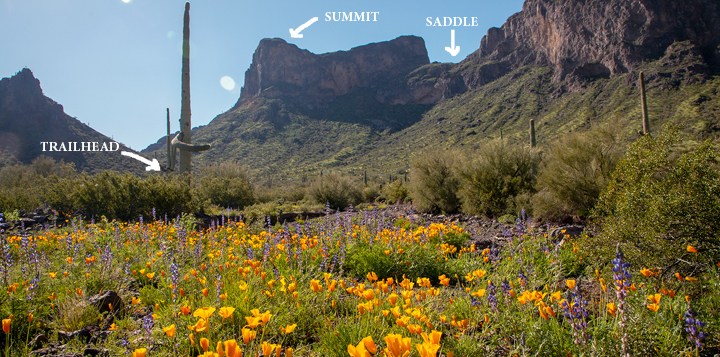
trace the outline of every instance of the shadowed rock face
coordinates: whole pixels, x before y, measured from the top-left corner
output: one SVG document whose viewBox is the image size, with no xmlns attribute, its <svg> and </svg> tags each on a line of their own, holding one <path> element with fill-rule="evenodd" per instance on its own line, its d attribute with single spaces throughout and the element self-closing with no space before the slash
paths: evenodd
<svg viewBox="0 0 720 357">
<path fill-rule="evenodd" d="M 443 79 L 445 96 L 459 93 L 486 84 L 521 66 L 530 65 L 548 66 L 554 69 L 553 82 L 567 81 L 569 87 L 588 78 L 597 77 L 608 77 L 614 74 L 631 72 L 644 60 L 658 59 L 664 55 L 669 45 L 681 41 L 689 41 L 700 49 L 705 62 L 712 64 L 720 60 L 718 49 L 720 39 L 719 2 L 709 0 L 526 0 L 522 11 L 511 16 L 501 28 L 491 28 L 481 41 L 480 48 L 464 60 L 459 67 L 464 69 L 452 75 L 448 74 Z"/>
<path fill-rule="evenodd" d="M 251 66 L 246 72 L 245 79 L 238 105 L 259 97 L 273 98 L 283 96 L 298 98 L 314 105 L 322 105 L 337 96 L 348 94 L 362 88 L 377 88 L 398 80 L 412 71 L 430 62 L 428 56 L 423 38 L 412 36 L 404 36 L 387 42 L 373 43 L 348 50 L 317 55 L 277 38 L 273 39 L 263 39 L 256 49 Z M 377 99 L 382 102 L 394 100 L 386 93 Z"/>
</svg>

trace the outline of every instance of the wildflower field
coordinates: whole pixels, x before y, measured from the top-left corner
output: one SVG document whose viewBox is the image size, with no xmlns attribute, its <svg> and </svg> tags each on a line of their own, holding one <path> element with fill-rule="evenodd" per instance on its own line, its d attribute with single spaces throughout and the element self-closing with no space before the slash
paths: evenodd
<svg viewBox="0 0 720 357">
<path fill-rule="evenodd" d="M 110 356 L 532 356 L 696 355 L 718 351 L 718 309 L 720 305 L 720 281 L 716 262 L 707 262 L 708 270 L 693 276 L 672 275 L 653 267 L 628 265 L 619 249 L 614 261 L 588 261 L 575 239 L 551 237 L 521 219 L 507 229 L 506 239 L 484 248 L 472 244 L 463 228 L 452 223 L 432 224 L 407 218 L 391 219 L 372 209 L 268 228 L 249 227 L 237 219 L 226 219 L 207 230 L 197 231 L 187 217 L 132 223 L 102 221 L 89 224 L 76 220 L 61 228 L 2 237 L 0 264 L 0 313 L 2 317 L 1 354 L 22 357 L 43 346 L 48 354 L 88 354 L 88 349 Z M 115 300 L 96 298 L 111 291 L 118 293 Z M 699 254 L 690 245 L 684 255 Z"/>
</svg>

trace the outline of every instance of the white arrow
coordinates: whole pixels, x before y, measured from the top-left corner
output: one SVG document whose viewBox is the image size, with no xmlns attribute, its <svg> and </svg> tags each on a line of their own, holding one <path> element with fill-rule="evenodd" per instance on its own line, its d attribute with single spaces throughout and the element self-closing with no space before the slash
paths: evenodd
<svg viewBox="0 0 720 357">
<path fill-rule="evenodd" d="M 146 167 L 146 171 L 160 171 L 160 165 L 157 159 L 154 159 L 151 161 L 139 155 L 130 152 L 122 151 L 121 150 L 121 155 L 130 157 L 140 161 L 149 166 Z"/>
<path fill-rule="evenodd" d="M 459 46 L 455 46 L 455 31 L 453 28 L 451 31 L 451 46 L 449 47 L 445 47 L 445 50 L 451 54 L 452 56 L 456 56 L 459 52 L 460 51 L 460 47 Z"/>
<path fill-rule="evenodd" d="M 289 30 L 292 38 L 303 38 L 303 35 L 299 33 L 301 32 L 308 27 L 317 21 L 318 21 L 318 17 L 314 17 L 308 21 L 300 26 L 296 29 L 295 30 L 291 28 Z"/>
</svg>

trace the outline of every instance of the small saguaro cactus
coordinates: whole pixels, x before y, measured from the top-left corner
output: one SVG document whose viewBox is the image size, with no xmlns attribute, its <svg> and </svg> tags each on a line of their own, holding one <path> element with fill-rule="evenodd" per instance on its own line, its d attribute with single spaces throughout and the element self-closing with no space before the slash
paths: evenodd
<svg viewBox="0 0 720 357">
<path fill-rule="evenodd" d="M 534 148 L 536 145 L 536 141 L 535 126 L 534 119 L 531 119 L 530 122 L 530 144 L 531 148 Z"/>
<path fill-rule="evenodd" d="M 647 136 L 650 132 L 650 125 L 648 115 L 645 87 L 644 78 L 643 72 L 640 72 L 639 80 L 640 82 L 641 99 L 642 111 L 643 123 L 642 134 Z"/>
</svg>

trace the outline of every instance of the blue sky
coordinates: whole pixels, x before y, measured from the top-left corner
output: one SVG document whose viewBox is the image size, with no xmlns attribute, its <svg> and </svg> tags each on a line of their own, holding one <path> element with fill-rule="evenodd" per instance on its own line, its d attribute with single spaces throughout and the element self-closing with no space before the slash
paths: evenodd
<svg viewBox="0 0 720 357">
<path fill-rule="evenodd" d="M 0 77 L 10 77 L 25 67 L 29 67 L 40 81 L 45 95 L 64 106 L 65 112 L 104 134 L 137 150 L 143 149 L 165 134 L 165 108 L 170 108 L 172 130 L 176 131 L 180 108 L 182 21 L 185 0 L 0 0 Z M 477 49 L 488 28 L 501 26 L 510 15 L 522 9 L 523 0 L 427 1 L 390 0 L 376 1 L 203 0 L 191 2 L 190 18 L 191 28 L 191 90 L 193 126 L 204 125 L 235 104 L 254 50 L 261 39 L 278 37 L 314 53 L 323 53 L 343 50 L 373 42 L 387 41 L 402 35 L 416 35 L 425 39 L 431 61 L 458 62 Z M 325 22 L 325 12 L 363 12 L 379 12 L 376 22 Z M 455 17 L 477 17 L 478 27 L 428 27 L 426 17 Z M 320 20 L 306 28 L 301 39 L 291 38 L 289 29 L 297 27 L 316 16 Z M 459 54 L 453 58 L 444 48 L 450 45 L 450 29 L 455 29 Z M 227 77 L 222 84 L 220 79 L 227 76 L 233 79 L 235 86 L 231 90 Z"/>
</svg>

